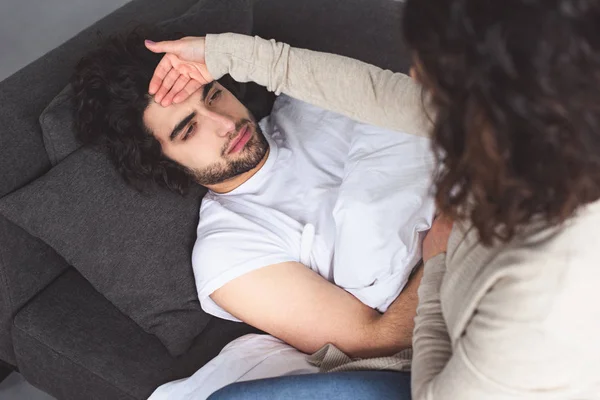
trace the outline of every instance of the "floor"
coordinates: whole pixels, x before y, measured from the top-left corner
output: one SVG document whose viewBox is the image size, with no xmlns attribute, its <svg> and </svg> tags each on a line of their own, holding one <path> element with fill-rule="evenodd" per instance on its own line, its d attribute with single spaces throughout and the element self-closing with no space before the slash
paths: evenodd
<svg viewBox="0 0 600 400">
<path fill-rule="evenodd" d="M 53 397 L 27 383 L 24 378 L 19 374 L 14 372 L 0 383 L 0 400 L 55 400 Z"/>
<path fill-rule="evenodd" d="M 131 0 L 0 0 L 0 81 L 72 37 L 85 28 Z M 0 400 L 53 400 L 54 398 L 27 383 L 21 375 L 14 372 L 0 383 Z"/>
</svg>

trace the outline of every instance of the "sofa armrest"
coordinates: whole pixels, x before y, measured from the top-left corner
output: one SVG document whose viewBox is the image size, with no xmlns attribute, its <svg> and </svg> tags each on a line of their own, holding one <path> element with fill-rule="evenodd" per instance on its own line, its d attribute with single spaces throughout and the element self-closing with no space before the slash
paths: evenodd
<svg viewBox="0 0 600 400">
<path fill-rule="evenodd" d="M 11 329 L 13 318 L 18 311 L 40 291 L 70 267 L 68 263 L 42 240 L 35 238 L 21 228 L 0 215 L 0 277 L 0 359 L 15 366 L 16 364 L 11 337 Z"/>
<path fill-rule="evenodd" d="M 123 314 L 99 293 L 74 269 L 70 269 L 40 293 L 15 316 L 12 332 L 14 348 L 19 369 L 26 379 L 34 385 L 60 399 L 130 399 L 141 398 L 168 375 L 168 366 L 174 361 L 157 338 L 144 332 L 140 327 Z"/>
<path fill-rule="evenodd" d="M 213 319 L 202 334 L 198 337 L 189 352 L 174 359 L 157 338 L 145 332 L 101 295 L 74 269 L 70 269 L 39 294 L 15 316 L 13 330 L 13 341 L 17 360 L 20 371 L 29 382 L 60 399 L 146 399 L 159 384 L 190 375 L 212 358 L 230 341 L 237 337 L 256 330 L 244 324 Z"/>
</svg>

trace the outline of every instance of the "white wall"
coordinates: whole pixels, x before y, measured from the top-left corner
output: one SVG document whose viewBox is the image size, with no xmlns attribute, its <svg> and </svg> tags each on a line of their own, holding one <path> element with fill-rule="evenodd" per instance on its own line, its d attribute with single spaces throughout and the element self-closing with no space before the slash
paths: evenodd
<svg viewBox="0 0 600 400">
<path fill-rule="evenodd" d="M 29 63 L 67 40 L 96 21 L 128 2 L 130 0 L 0 0 L 0 81 Z"/>
</svg>

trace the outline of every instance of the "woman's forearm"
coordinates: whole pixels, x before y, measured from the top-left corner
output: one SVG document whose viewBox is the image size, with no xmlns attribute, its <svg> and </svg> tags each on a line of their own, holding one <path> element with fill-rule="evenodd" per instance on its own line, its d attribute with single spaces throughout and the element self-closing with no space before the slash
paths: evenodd
<svg viewBox="0 0 600 400">
<path fill-rule="evenodd" d="M 224 34 L 209 34 L 206 38 L 206 64 L 212 76 L 217 79 L 228 73 L 236 80 L 242 82 L 253 81 L 278 94 L 283 93 L 326 109 L 346 115 L 359 121 L 421 136 L 428 136 L 431 128 L 430 118 L 423 110 L 423 94 L 420 85 L 408 76 L 400 73 L 394 73 L 360 61 L 341 56 L 291 47 L 284 43 L 238 34 L 228 33 Z"/>
<path fill-rule="evenodd" d="M 418 293 L 419 297 L 419 303 L 415 320 L 415 326 L 413 342 L 412 387 L 414 398 L 421 400 L 429 399 L 428 386 L 433 378 L 443 370 L 452 355 L 451 345 L 445 321 L 442 314 L 440 299 L 440 287 L 446 269 L 445 262 L 445 252 L 429 260 L 425 265 L 425 270 Z"/>
</svg>

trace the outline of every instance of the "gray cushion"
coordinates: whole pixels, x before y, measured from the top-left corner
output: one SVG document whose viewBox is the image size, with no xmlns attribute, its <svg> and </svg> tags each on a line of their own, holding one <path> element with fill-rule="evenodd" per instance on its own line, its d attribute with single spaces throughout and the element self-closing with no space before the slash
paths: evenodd
<svg viewBox="0 0 600 400">
<path fill-rule="evenodd" d="M 85 147 L 76 151 L 42 177 L 0 200 L 0 212 L 7 218 L 50 245 L 83 275 L 97 290 L 146 331 L 157 336 L 173 355 L 184 353 L 195 338 L 203 329 L 211 318 L 200 309 L 191 266 L 191 254 L 195 238 L 199 206 L 204 189 L 195 185 L 186 197 L 155 187 L 140 193 L 126 185 L 105 155 Z"/>
<path fill-rule="evenodd" d="M 51 102 L 45 110 L 41 114 L 39 119 L 45 148 L 52 166 L 56 165 L 63 159 L 81 146 L 80 142 L 76 139 L 73 114 L 71 85 L 67 85 Z"/>
<path fill-rule="evenodd" d="M 249 34 L 252 32 L 253 18 L 251 0 L 200 0 L 181 16 L 167 20 L 157 25 L 158 29 L 167 35 L 176 37 L 187 36 L 203 36 L 207 33 L 233 32 Z M 71 102 L 72 96 L 71 85 L 67 85 L 51 102 L 41 114 L 39 119 L 45 148 L 52 166 L 56 165 L 68 155 L 79 148 L 81 144 L 76 138 L 74 123 L 73 110 Z"/>
</svg>

